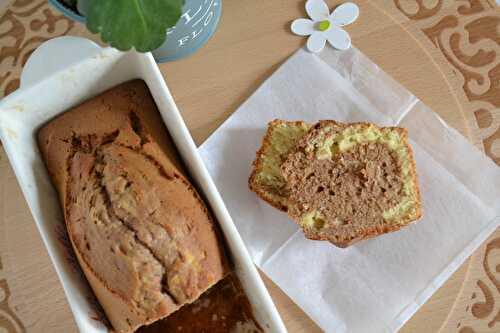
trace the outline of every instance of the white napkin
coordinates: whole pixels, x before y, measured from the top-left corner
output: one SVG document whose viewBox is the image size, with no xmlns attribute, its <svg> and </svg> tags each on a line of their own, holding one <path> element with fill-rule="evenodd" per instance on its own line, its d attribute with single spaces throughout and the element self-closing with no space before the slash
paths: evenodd
<svg viewBox="0 0 500 333">
<path fill-rule="evenodd" d="M 414 96 L 398 84 L 356 49 L 339 52 L 327 47 L 319 56 L 300 50 L 283 65 L 200 147 L 201 154 L 256 264 L 300 306 L 325 332 L 393 332 L 398 330 L 500 223 L 500 169 L 456 131 L 448 126 Z M 415 155 L 423 202 L 423 217 L 419 222 L 399 231 L 359 243 L 346 249 L 337 248 L 329 243 L 307 240 L 297 226 L 283 214 L 257 198 L 248 188 L 247 183 L 255 153 L 259 147 L 268 121 L 276 118 L 314 122 L 320 119 L 333 119 L 341 121 L 369 121 L 381 125 L 399 125 L 408 128 Z"/>
</svg>

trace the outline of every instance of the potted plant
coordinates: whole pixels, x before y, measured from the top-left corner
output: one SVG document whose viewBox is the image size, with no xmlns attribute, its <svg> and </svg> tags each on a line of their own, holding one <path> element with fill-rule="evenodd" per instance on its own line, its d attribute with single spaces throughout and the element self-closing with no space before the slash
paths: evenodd
<svg viewBox="0 0 500 333">
<path fill-rule="evenodd" d="M 207 42 L 214 33 L 221 14 L 221 0 L 80 0 L 48 0 L 53 6 L 72 19 L 84 23 L 91 32 L 99 34 L 103 41 L 120 50 L 124 51 L 133 48 L 140 52 L 147 52 L 151 51 L 158 62 L 163 62 L 179 59 L 191 54 Z"/>
</svg>

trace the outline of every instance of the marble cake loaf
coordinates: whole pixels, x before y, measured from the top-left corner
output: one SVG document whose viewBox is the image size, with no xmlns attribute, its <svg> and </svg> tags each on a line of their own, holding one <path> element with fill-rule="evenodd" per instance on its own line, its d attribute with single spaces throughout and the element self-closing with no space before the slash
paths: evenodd
<svg viewBox="0 0 500 333">
<path fill-rule="evenodd" d="M 269 123 L 266 133 L 262 141 L 262 146 L 256 154 L 256 158 L 253 163 L 253 170 L 249 179 L 249 187 L 264 200 L 276 208 L 286 212 L 288 209 L 288 188 L 280 169 L 290 150 L 295 147 L 296 143 L 306 134 L 311 126 L 305 122 L 299 121 L 287 121 L 276 119 Z"/>
<path fill-rule="evenodd" d="M 404 128 L 392 127 L 380 128 L 372 124 L 362 123 L 345 124 L 330 120 L 322 121 L 311 127 L 299 122 L 289 122 L 277 120 L 270 123 L 261 148 L 258 152 L 250 180 L 250 188 L 262 198 L 278 208 L 285 211 L 303 230 L 306 237 L 315 240 L 326 240 L 340 247 L 346 247 L 358 241 L 400 229 L 421 217 L 421 202 L 412 150 L 408 143 L 407 132 Z"/>
<path fill-rule="evenodd" d="M 137 328 L 167 316 L 185 304 L 193 302 L 205 291 L 220 280 L 228 272 L 228 264 L 217 228 L 204 202 L 187 179 L 153 100 L 145 83 L 138 79 L 117 86 L 57 117 L 38 131 L 38 144 L 53 182 L 58 191 L 70 240 L 82 269 L 111 323 L 117 332 L 134 332 Z"/>
</svg>

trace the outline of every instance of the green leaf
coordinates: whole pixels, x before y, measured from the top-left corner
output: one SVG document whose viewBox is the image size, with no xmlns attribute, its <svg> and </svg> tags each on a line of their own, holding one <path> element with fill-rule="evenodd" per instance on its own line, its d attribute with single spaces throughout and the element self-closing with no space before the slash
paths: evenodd
<svg viewBox="0 0 500 333">
<path fill-rule="evenodd" d="M 156 49 L 165 41 L 167 28 L 174 26 L 181 16 L 184 0 L 88 0 L 87 27 L 92 33 L 99 33 L 103 41 L 120 50 L 124 51 L 133 48 L 140 52 L 147 52 Z"/>
</svg>

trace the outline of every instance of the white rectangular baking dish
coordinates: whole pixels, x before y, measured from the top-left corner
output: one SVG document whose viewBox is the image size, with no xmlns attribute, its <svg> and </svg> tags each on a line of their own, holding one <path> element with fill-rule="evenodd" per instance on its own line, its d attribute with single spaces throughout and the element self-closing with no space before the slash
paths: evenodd
<svg viewBox="0 0 500 333">
<path fill-rule="evenodd" d="M 44 124 L 55 116 L 111 87 L 132 79 L 141 78 L 146 82 L 157 105 L 165 124 L 190 172 L 192 178 L 204 194 L 220 225 L 231 253 L 237 274 L 250 300 L 256 319 L 266 332 L 287 332 L 284 325 L 234 225 L 222 200 L 197 151 L 196 147 L 161 74 L 151 54 L 141 54 L 134 52 L 123 53 L 111 48 L 101 48 L 89 40 L 73 37 L 61 37 L 42 44 L 32 55 L 25 65 L 21 78 L 21 88 L 0 101 L 0 136 L 9 159 L 63 287 L 79 330 L 86 333 L 107 332 L 103 324 L 93 319 L 94 307 L 89 296 L 92 292 L 79 272 L 69 262 L 66 248 L 60 243 L 58 229 L 64 222 L 56 193 L 51 183 L 36 143 L 36 132 Z"/>
</svg>

